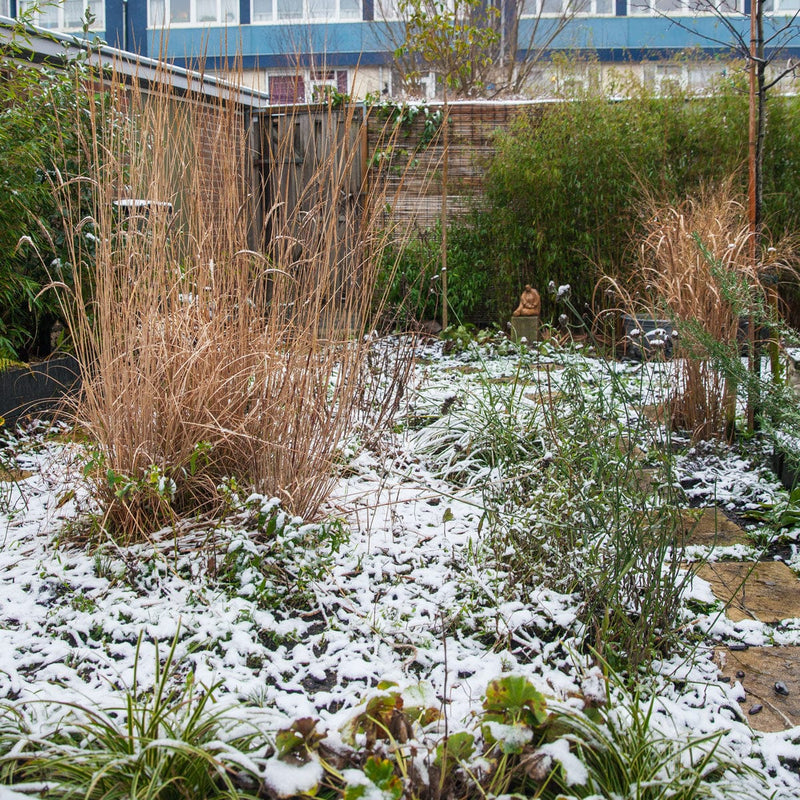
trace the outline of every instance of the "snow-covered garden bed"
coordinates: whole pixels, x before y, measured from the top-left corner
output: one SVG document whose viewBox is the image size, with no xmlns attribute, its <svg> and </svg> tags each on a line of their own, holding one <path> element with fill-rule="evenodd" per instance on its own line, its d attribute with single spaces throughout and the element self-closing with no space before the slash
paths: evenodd
<svg viewBox="0 0 800 800">
<path fill-rule="evenodd" d="M 665 399 L 672 366 L 609 362 L 571 348 L 521 352 L 496 340 L 447 355 L 439 342 L 422 348 L 393 429 L 363 432 L 342 444 L 337 483 L 321 522 L 293 518 L 272 497 L 250 495 L 231 481 L 227 513 L 215 519 L 184 519 L 136 544 L 122 546 L 106 535 L 84 475 L 92 450 L 74 430 L 34 425 L 5 439 L 3 548 L 0 552 L 0 774 L 19 791 L 42 796 L 211 796 L 224 790 L 274 796 L 343 791 L 348 798 L 468 796 L 517 792 L 584 797 L 797 797 L 800 793 L 800 730 L 757 734 L 739 710 L 740 684 L 720 682 L 712 650 L 719 642 L 800 644 L 798 620 L 778 626 L 727 621 L 706 582 L 691 576 L 673 556 L 674 541 L 654 543 L 657 559 L 630 562 L 633 584 L 620 593 L 628 574 L 608 559 L 619 532 L 587 519 L 587 497 L 607 517 L 610 488 L 591 486 L 594 467 L 574 466 L 579 494 L 548 495 L 566 454 L 553 447 L 547 429 L 566 437 L 577 385 L 587 400 L 579 412 L 612 433 L 618 466 L 620 497 L 647 471 L 658 473 L 641 513 L 661 515 L 678 494 L 694 506 L 717 503 L 738 515 L 785 501 L 785 493 L 756 456 L 720 446 L 694 450 L 641 420 Z M 644 595 L 645 569 L 661 570 L 680 584 L 674 636 L 650 631 L 663 645 L 639 655 L 632 675 L 611 612 L 600 607 L 601 570 L 616 570 L 608 607 Z M 180 757 L 196 763 L 204 777 L 175 795 L 158 794 Z M 136 772 L 147 750 L 154 758 L 134 791 L 118 775 Z M 606 458 L 609 442 L 589 453 L 576 429 L 575 453 Z M 126 728 L 131 718 L 149 720 L 149 734 Z M 759 552 L 758 536 L 743 551 Z M 562 543 L 578 529 L 582 541 Z"/>
</svg>

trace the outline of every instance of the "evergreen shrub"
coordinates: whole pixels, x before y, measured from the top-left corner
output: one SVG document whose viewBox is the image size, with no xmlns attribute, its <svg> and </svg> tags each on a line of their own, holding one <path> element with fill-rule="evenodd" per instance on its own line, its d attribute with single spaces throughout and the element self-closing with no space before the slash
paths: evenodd
<svg viewBox="0 0 800 800">
<path fill-rule="evenodd" d="M 718 185 L 732 178 L 733 192 L 745 196 L 747 181 L 747 96 L 738 78 L 730 69 L 707 96 L 688 96 L 675 86 L 661 95 L 628 80 L 609 87 L 605 93 L 593 90 L 519 114 L 508 130 L 498 133 L 495 152 L 487 165 L 482 195 L 469 216 L 452 222 L 448 234 L 449 296 L 452 312 L 459 322 L 506 322 L 526 282 L 541 292 L 545 319 L 554 313 L 546 290 L 549 282 L 571 285 L 578 308 L 591 301 L 597 279 L 604 273 L 626 282 L 632 277 L 638 242 L 644 238 L 647 212 L 655 200 L 662 204 L 676 204 L 709 185 Z M 764 175 L 764 206 L 767 226 L 776 239 L 797 229 L 800 210 L 800 147 L 800 98 L 774 95 L 769 98 Z M 404 254 L 405 285 L 437 268 L 438 235 L 428 231 L 426 248 Z M 424 296 L 423 316 L 433 316 L 436 292 Z M 401 302 L 403 285 L 394 286 L 394 301 Z"/>
<path fill-rule="evenodd" d="M 0 343 L 0 357 L 25 360 L 50 354 L 50 330 L 62 314 L 55 294 L 42 290 L 53 279 L 70 283 L 72 271 L 68 263 L 69 246 L 60 208 L 52 190 L 57 163 L 61 172 L 59 180 L 68 180 L 80 175 L 86 160 L 84 133 L 75 121 L 85 123 L 99 112 L 100 100 L 91 89 L 92 79 L 81 56 L 61 68 L 31 64 L 12 49 L 12 55 L 4 57 L 0 66 L 0 143 L 4 155 L 0 163 Z M 72 185 L 76 193 L 86 195 L 82 205 L 88 211 L 88 192 L 77 182 Z"/>
</svg>

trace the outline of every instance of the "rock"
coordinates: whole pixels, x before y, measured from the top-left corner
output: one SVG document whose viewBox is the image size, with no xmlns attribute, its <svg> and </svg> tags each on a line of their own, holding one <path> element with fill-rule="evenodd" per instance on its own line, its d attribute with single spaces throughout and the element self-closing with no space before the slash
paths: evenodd
<svg viewBox="0 0 800 800">
<path fill-rule="evenodd" d="M 727 677 L 738 679 L 747 699 L 739 699 L 743 711 L 752 706 L 759 706 L 760 710 L 751 723 L 753 728 L 762 731 L 779 731 L 800 725 L 800 646 L 765 646 L 761 647 L 751 647 L 746 651 L 732 651 L 728 648 L 720 647 L 715 652 L 715 659 L 720 669 L 720 679 Z"/>
<path fill-rule="evenodd" d="M 434 320 L 424 320 L 419 325 L 420 332 L 432 335 L 438 335 L 442 330 L 441 324 Z"/>
</svg>

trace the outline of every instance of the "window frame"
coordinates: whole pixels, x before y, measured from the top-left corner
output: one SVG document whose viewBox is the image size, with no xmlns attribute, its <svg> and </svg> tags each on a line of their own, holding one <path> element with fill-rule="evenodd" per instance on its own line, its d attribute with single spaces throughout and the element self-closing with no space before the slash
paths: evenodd
<svg viewBox="0 0 800 800">
<path fill-rule="evenodd" d="M 697 0 L 678 0 L 680 8 L 665 10 L 661 10 L 654 7 L 658 0 L 628 0 L 627 12 L 629 16 L 637 17 L 660 16 L 666 17 L 675 16 L 712 17 L 720 13 L 739 16 L 744 15 L 744 0 L 724 0 L 720 5 L 730 6 L 721 12 L 709 9 L 704 2 L 702 8 L 696 7 Z"/>
<path fill-rule="evenodd" d="M 301 9 L 298 16 L 278 16 L 278 0 L 261 0 L 265 5 L 269 4 L 271 12 L 267 13 L 257 10 L 256 5 L 260 0 L 251 0 L 251 24 L 284 24 L 298 22 L 306 23 L 323 22 L 340 22 L 363 21 L 363 0 L 356 0 L 358 7 L 354 12 L 342 15 L 342 5 L 349 0 L 334 0 L 336 8 L 332 16 L 317 13 L 312 15 L 311 8 L 326 0 L 299 0 Z"/>
<path fill-rule="evenodd" d="M 18 14 L 25 14 L 29 6 L 34 6 L 31 18 L 32 24 L 43 29 L 64 32 L 74 32 L 83 30 L 83 22 L 77 25 L 66 25 L 66 0 L 54 0 L 40 5 L 33 0 L 19 0 L 18 7 Z M 89 31 L 105 31 L 105 0 L 83 0 L 81 20 L 85 19 L 86 11 L 91 10 L 95 15 L 94 23 L 89 27 Z M 56 12 L 56 24 L 49 24 L 45 18 L 45 24 L 42 24 L 43 12 Z M 10 0 L 7 0 L 8 11 L 10 12 Z"/>
<path fill-rule="evenodd" d="M 770 16 L 793 16 L 797 14 L 800 20 L 800 3 L 798 3 L 796 8 L 781 8 L 782 0 L 772 0 L 773 5 L 773 9 L 764 8 L 764 14 Z"/>
<path fill-rule="evenodd" d="M 616 15 L 615 0 L 604 0 L 608 5 L 608 11 L 597 12 L 597 3 L 602 0 L 584 0 L 587 10 L 579 10 L 574 12 L 574 17 L 612 17 Z M 545 0 L 532 0 L 524 5 L 520 17 L 523 19 L 531 19 L 540 17 L 539 10 L 540 4 Z M 573 0 L 562 0 L 562 8 L 557 11 L 553 11 L 541 10 L 541 18 L 559 18 L 565 15 L 572 14 L 569 8 Z M 529 5 L 533 6 L 533 10 L 529 11 L 525 8 Z"/>
<path fill-rule="evenodd" d="M 148 28 L 158 30 L 169 27 L 227 26 L 239 24 L 239 3 L 234 0 L 213 0 L 216 10 L 216 17 L 199 19 L 198 4 L 204 0 L 185 0 L 189 6 L 188 19 L 180 20 L 170 20 L 173 0 L 147 0 L 147 20 Z M 163 8 L 163 19 L 158 18 L 154 9 L 155 2 Z M 226 12 L 226 8 L 230 9 L 231 18 L 222 19 Z"/>
<path fill-rule="evenodd" d="M 286 94 L 293 94 L 295 100 L 286 102 L 282 95 L 277 105 L 292 104 L 312 104 L 324 101 L 324 91 L 326 87 L 333 89 L 338 92 L 347 93 L 352 89 L 350 70 L 344 67 L 333 67 L 321 68 L 305 68 L 291 73 L 281 72 L 268 72 L 266 76 L 268 91 L 271 103 L 275 102 L 274 97 L 279 87 Z"/>
</svg>

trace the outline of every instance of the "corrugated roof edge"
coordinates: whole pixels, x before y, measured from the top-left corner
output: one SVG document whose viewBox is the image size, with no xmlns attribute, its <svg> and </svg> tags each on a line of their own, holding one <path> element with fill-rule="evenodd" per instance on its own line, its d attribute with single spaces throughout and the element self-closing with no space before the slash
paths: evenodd
<svg viewBox="0 0 800 800">
<path fill-rule="evenodd" d="M 89 53 L 89 62 L 98 67 L 112 66 L 127 80 L 136 81 L 145 86 L 169 80 L 171 87 L 182 93 L 196 92 L 203 96 L 230 99 L 245 107 L 252 109 L 264 109 L 269 107 L 268 94 L 245 86 L 239 86 L 216 76 L 190 70 L 161 61 L 121 50 L 108 45 L 88 42 L 74 35 L 48 31 L 29 25 L 24 25 L 12 18 L 0 16 L 0 52 L 8 54 L 13 46 L 21 54 L 38 62 L 62 63 L 74 52 L 83 51 Z"/>
</svg>

